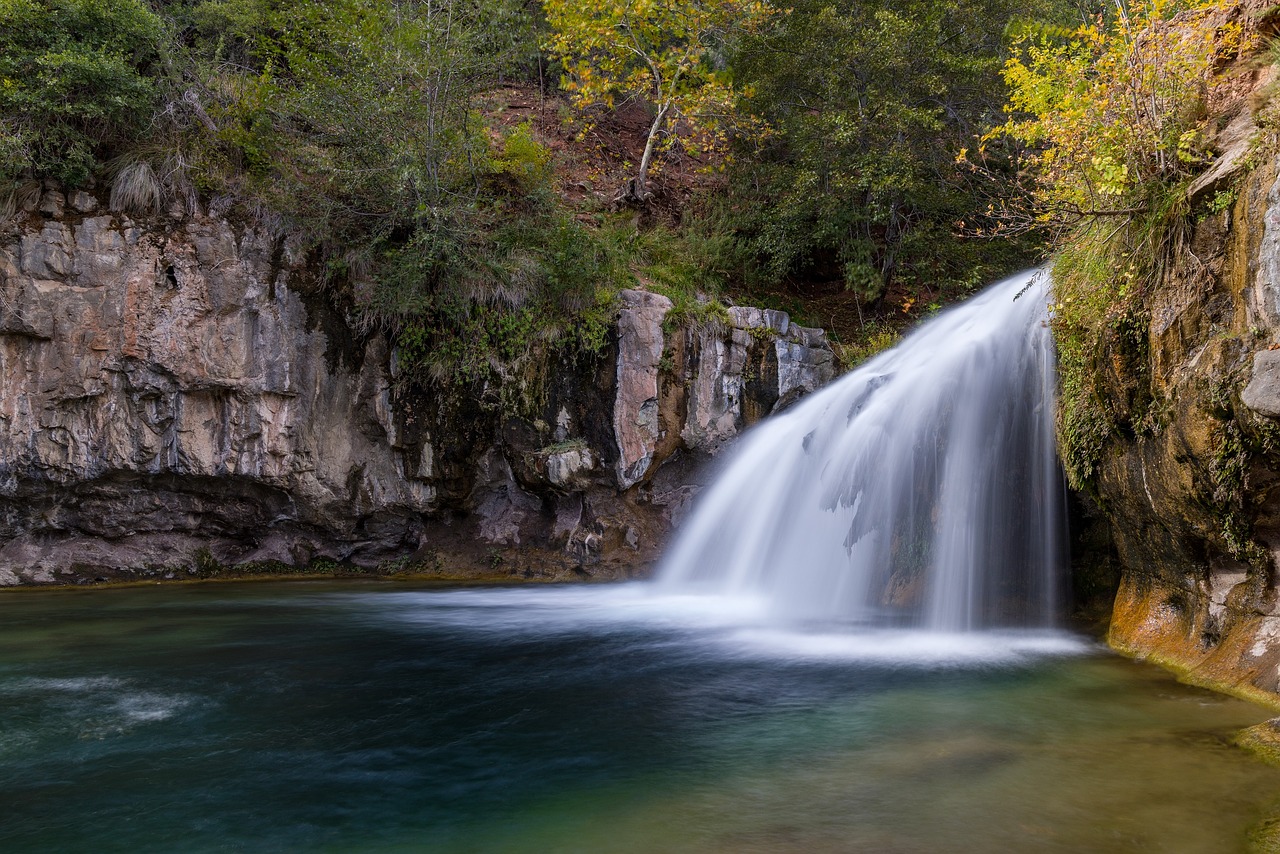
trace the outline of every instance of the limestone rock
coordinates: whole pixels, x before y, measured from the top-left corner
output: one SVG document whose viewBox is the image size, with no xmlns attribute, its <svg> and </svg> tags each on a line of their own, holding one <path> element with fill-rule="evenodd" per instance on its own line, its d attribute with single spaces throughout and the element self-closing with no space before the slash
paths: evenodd
<svg viewBox="0 0 1280 854">
<path fill-rule="evenodd" d="M 741 400 L 743 392 L 743 375 L 750 337 L 740 329 L 734 327 L 728 336 L 709 325 L 697 331 L 695 344 L 698 360 L 689 385 L 689 398 L 687 419 L 681 435 L 688 447 L 715 451 L 737 434 L 741 419 Z"/>
<path fill-rule="evenodd" d="M 351 516 L 394 507 L 413 514 L 431 508 L 431 490 L 404 477 L 405 455 L 378 432 L 363 434 L 351 426 L 369 422 L 386 425 L 387 378 L 378 358 L 386 345 L 377 337 L 367 342 L 362 373 L 334 373 L 326 357 L 328 340 L 310 327 L 302 299 L 284 284 L 271 281 L 271 245 L 259 234 L 236 235 L 226 223 L 204 221 L 167 235 L 143 234 L 129 222 L 104 215 L 69 224 L 54 219 L 0 253 L 0 479 L 13 499 L 69 511 L 58 487 L 134 476 L 172 479 L 172 486 L 160 489 L 133 482 L 117 502 L 99 500 L 97 517 L 79 513 L 76 524 L 101 526 L 103 537 L 133 534 L 139 511 L 127 495 L 169 495 L 174 506 L 152 510 L 160 529 L 197 531 L 199 518 L 222 520 L 214 527 L 232 528 L 238 505 L 187 509 L 187 499 L 226 501 L 223 484 L 243 483 L 283 497 L 277 510 L 295 523 L 353 530 Z M 25 543 L 56 541 L 59 525 L 31 523 L 0 549 L 0 565 L 16 563 Z M 127 559 L 142 564 L 183 559 L 197 544 L 175 547 L 176 537 L 153 553 L 130 554 Z M 65 559 L 60 550 L 38 551 L 26 559 L 52 568 Z M 381 547 L 399 548 L 400 535 Z"/>
<path fill-rule="evenodd" d="M 778 365 L 778 392 L 780 400 L 794 399 L 798 393 L 807 394 L 821 387 L 832 380 L 835 374 L 834 356 L 822 330 L 791 325 L 784 337 L 780 337 L 776 342 Z"/>
<path fill-rule="evenodd" d="M 651 464 L 659 431 L 658 408 L 658 373 L 664 347 L 662 321 L 673 305 L 667 297 L 643 291 L 625 290 L 621 294 L 622 309 L 619 314 L 616 400 L 614 408 L 614 428 L 619 454 L 616 469 L 618 486 L 622 489 L 629 488 L 643 477 Z"/>
<path fill-rule="evenodd" d="M 47 189 L 41 197 L 38 210 L 42 215 L 52 218 L 57 218 L 62 216 L 64 212 L 66 203 L 66 198 L 62 193 L 55 189 Z"/>
<path fill-rule="evenodd" d="M 1280 325 L 1280 175 L 1267 185 L 1266 195 L 1254 209 L 1261 222 L 1258 244 L 1252 253 L 1256 272 L 1244 296 L 1250 327 L 1259 329 L 1272 328 Z M 1255 185 L 1255 194 L 1259 188 Z"/>
<path fill-rule="evenodd" d="M 84 191 L 80 190 L 73 193 L 70 200 L 71 207 L 76 211 L 80 213 L 90 213 L 97 209 L 98 205 L 96 198 Z"/>
<path fill-rule="evenodd" d="M 833 380 L 835 373 L 834 356 L 822 330 L 804 328 L 792 323 L 785 312 L 733 305 L 728 310 L 733 325 L 726 331 L 709 324 L 697 330 L 692 349 L 697 358 L 689 380 L 688 415 L 681 435 L 687 447 L 715 453 L 758 418 L 787 405 Z M 750 412 L 743 404 L 768 402 L 761 412 Z"/>
<path fill-rule="evenodd" d="M 1241 394 L 1241 399 L 1244 404 L 1257 413 L 1270 417 L 1280 417 L 1280 350 L 1265 350 L 1255 354 L 1253 361 L 1253 373 L 1250 381 Z"/>
<path fill-rule="evenodd" d="M 1241 170 L 1250 150 L 1253 138 L 1258 131 L 1249 110 L 1243 110 L 1223 130 L 1215 141 L 1222 153 L 1208 169 L 1191 183 L 1186 192 L 1189 200 L 1195 202 L 1220 186 L 1233 177 Z M 1268 78 L 1274 75 L 1269 69 Z"/>
<path fill-rule="evenodd" d="M 582 486 L 583 475 L 595 468 L 595 460 L 589 448 L 583 446 L 554 451 L 548 454 L 545 462 L 548 481 L 559 487 L 569 486 L 577 483 Z"/>
<path fill-rule="evenodd" d="M 555 518 L 551 536 L 551 542 L 553 546 L 567 549 L 574 540 L 580 529 L 583 516 L 583 501 L 581 493 L 574 493 L 569 495 L 558 497 L 556 501 Z"/>
<path fill-rule="evenodd" d="M 509 465 L 495 449 L 490 449 L 481 461 L 481 477 L 478 487 L 481 498 L 477 511 L 480 537 L 486 542 L 496 545 L 520 545 L 522 531 L 540 511 L 540 502 L 523 490 L 516 482 Z"/>
<path fill-rule="evenodd" d="M 410 386 L 393 371 L 399 357 L 380 334 L 359 332 L 313 287 L 304 252 L 288 239 L 201 215 L 139 224 L 120 214 L 105 214 L 93 196 L 77 191 L 60 212 L 52 200 L 0 244 L 0 585 L 188 576 L 204 565 L 337 561 L 369 568 L 405 560 L 492 573 L 499 549 L 505 571 L 580 578 L 584 572 L 627 576 L 652 560 L 695 493 L 702 461 L 796 390 L 811 390 L 831 375 L 831 353 L 819 333 L 797 327 L 782 313 L 735 306 L 732 326 L 664 329 L 670 300 L 641 290 L 623 291 L 614 345 L 594 358 L 549 367 L 540 411 L 509 418 L 483 389 L 445 394 Z"/>
<path fill-rule="evenodd" d="M 1148 330 L 1150 414 L 1143 430 L 1110 436 L 1100 458 L 1096 492 L 1109 524 L 1121 570 L 1109 637 L 1116 648 L 1175 666 L 1190 680 L 1272 703 L 1280 692 L 1280 589 L 1275 580 L 1280 551 L 1280 451 L 1275 444 L 1275 419 L 1280 417 L 1280 348 L 1272 349 L 1280 338 L 1280 183 L 1274 161 L 1240 179 L 1240 201 L 1229 219 L 1208 217 L 1198 223 L 1187 248 L 1195 260 L 1175 267 L 1148 297 L 1151 320 Z M 1123 380 L 1110 365 L 1098 374 L 1098 392 L 1106 400 L 1123 399 L 1115 388 Z"/>
</svg>

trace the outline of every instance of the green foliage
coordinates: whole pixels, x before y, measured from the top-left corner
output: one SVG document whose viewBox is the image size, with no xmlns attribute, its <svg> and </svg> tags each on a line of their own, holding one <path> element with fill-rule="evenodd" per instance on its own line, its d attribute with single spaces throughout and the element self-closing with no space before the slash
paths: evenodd
<svg viewBox="0 0 1280 854">
<path fill-rule="evenodd" d="M 1211 501 L 1222 522 L 1220 534 L 1230 554 L 1237 559 L 1248 562 L 1261 558 L 1264 566 L 1269 564 L 1266 553 L 1252 538 L 1252 529 L 1246 507 L 1248 466 L 1250 461 L 1250 455 L 1246 440 L 1237 424 L 1229 418 L 1220 423 L 1219 429 L 1215 431 L 1215 450 L 1210 462 Z"/>
<path fill-rule="evenodd" d="M 838 346 L 837 354 L 841 363 L 849 368 L 855 367 L 884 351 L 896 345 L 901 339 L 900 332 L 887 324 L 876 322 L 869 324 L 858 339 L 846 345 Z"/>
<path fill-rule="evenodd" d="M 396 342 L 402 375 L 417 382 L 530 383 L 528 367 L 550 348 L 595 353 L 607 342 L 619 288 L 640 285 L 670 296 L 673 322 L 726 323 L 726 293 L 799 276 L 839 279 L 864 302 L 877 300 L 894 281 L 946 282 L 955 294 L 1009 266 L 1020 247 L 960 240 L 981 197 L 968 173 L 955 167 L 954 151 L 989 120 L 996 102 L 1001 33 L 1013 14 L 1013 2 L 845 0 L 802 0 L 787 11 L 774 11 L 762 0 L 610 0 L 602 5 L 549 0 L 543 6 L 516 0 L 177 0 L 148 7 L 139 0 L 0 0 L 0 181 L 29 192 L 48 176 L 75 183 L 93 175 L 110 180 L 112 208 L 144 216 L 174 202 L 249 222 L 319 262 L 324 282 L 365 329 L 380 328 Z M 738 134 L 728 201 L 657 212 L 662 224 L 640 224 L 561 197 L 557 173 L 575 165 L 553 157 L 536 120 L 503 129 L 479 112 L 502 82 L 544 70 L 543 41 L 561 62 L 567 91 L 594 116 L 639 99 L 653 118 L 632 198 L 645 198 L 644 180 L 653 157 L 720 152 Z M 1196 140 L 1188 138 L 1178 151 L 1191 157 Z M 0 206 L 19 207 L 8 190 Z M 1018 14 L 1041 15 L 1035 3 Z"/>
<path fill-rule="evenodd" d="M 1055 338 L 1058 347 L 1060 393 L 1058 437 L 1065 470 L 1074 489 L 1091 490 L 1107 440 L 1116 435 L 1135 435 L 1153 428 L 1147 331 L 1150 325 L 1145 298 L 1166 274 L 1170 262 L 1184 251 L 1190 220 L 1183 183 L 1167 187 L 1153 186 L 1137 214 L 1118 223 L 1094 219 L 1076 230 L 1062 244 L 1054 261 L 1053 276 L 1056 302 L 1052 307 Z"/>
<path fill-rule="evenodd" d="M 723 331 L 732 325 L 732 319 L 727 307 L 718 299 L 701 298 L 686 291 L 659 287 L 654 289 L 672 299 L 672 308 L 668 310 L 663 319 L 663 330 L 669 335 L 681 328 L 699 330 L 706 328 Z"/>
<path fill-rule="evenodd" d="M 1269 553 L 1256 541 L 1252 509 L 1257 501 L 1250 474 L 1263 466 L 1261 460 L 1280 451 L 1280 429 L 1268 419 L 1257 417 L 1244 408 L 1242 417 L 1238 417 L 1229 381 L 1223 377 L 1210 382 L 1204 394 L 1203 403 L 1213 439 L 1213 452 L 1208 464 L 1208 506 L 1220 526 L 1217 533 L 1229 553 L 1235 558 L 1265 572 L 1269 571 L 1271 563 Z"/>
<path fill-rule="evenodd" d="M 552 152 L 535 138 L 529 121 L 515 127 L 503 140 L 501 156 L 494 160 L 492 164 L 495 172 L 509 177 L 522 192 L 531 193 L 548 186 L 552 173 Z"/>
<path fill-rule="evenodd" d="M 691 295 L 701 293 L 717 298 L 733 283 L 739 262 L 735 255 L 737 248 L 731 229 L 731 222 L 720 212 L 695 212 L 689 214 L 679 229 L 663 226 L 642 230 L 627 222 L 618 222 L 604 228 L 607 233 L 612 227 L 612 238 L 631 262 L 636 275 L 643 281 L 665 291 Z"/>
<path fill-rule="evenodd" d="M 1004 99 L 999 75 L 1003 54 L 1001 35 L 1012 16 L 1052 12 L 1046 4 L 947 2 L 864 0 L 799 0 L 766 31 L 744 40 L 733 65 L 738 79 L 756 93 L 749 104 L 773 129 L 743 152 L 732 175 L 745 245 L 761 262 L 763 279 L 776 282 L 798 276 L 841 280 L 864 301 L 878 301 L 898 279 L 936 284 L 968 278 L 976 266 L 993 273 L 1018 262 L 1021 248 L 1006 241 L 964 241 L 961 236 L 975 229 L 989 189 L 955 161 L 957 156 L 983 130 Z"/>
<path fill-rule="evenodd" d="M 1028 162 L 1036 178 L 1032 207 L 1025 221 L 1050 229 L 1056 237 L 1054 328 L 1060 363 L 1059 443 L 1069 479 L 1076 489 L 1092 489 L 1108 441 L 1114 436 L 1135 436 L 1159 429 L 1161 414 L 1153 402 L 1149 373 L 1147 297 L 1162 284 L 1175 262 L 1183 279 L 1209 274 L 1186 246 L 1191 219 L 1185 192 L 1190 179 L 1207 163 L 1205 98 L 1216 84 L 1215 67 L 1249 49 L 1253 38 L 1230 14 L 1228 0 L 1200 0 L 1190 3 L 1138 0 L 1067 34 L 1030 32 L 1019 38 L 1004 73 L 1010 88 L 1009 121 L 988 136 L 1032 146 Z M 1227 450 L 1216 463 L 1214 479 L 1234 483 L 1237 455 Z M 1243 535 L 1228 512 L 1222 535 L 1234 553 L 1243 547 Z M 1225 189 L 1208 201 L 1208 211 L 1218 214 L 1234 203 L 1235 193 Z M 1232 447 L 1228 434 L 1221 447 Z"/>
<path fill-rule="evenodd" d="M 573 342 L 587 349 L 602 347 L 612 302 L 613 257 L 558 205 L 551 193 L 552 157 L 527 122 L 504 134 L 496 152 L 475 105 L 477 95 L 526 58 L 535 28 L 519 0 L 449 0 L 430 4 L 375 0 L 205 0 L 190 9 L 191 64 L 204 82 L 204 104 L 215 131 L 211 141 L 207 122 L 190 122 L 185 137 L 210 193 L 245 200 L 280 216 L 280 227 L 324 258 L 331 287 L 348 290 L 366 323 L 387 328 L 396 342 L 403 375 L 418 381 L 464 383 L 516 377 L 531 354 L 554 343 Z"/>
<path fill-rule="evenodd" d="M 75 186 L 87 180 L 107 153 L 134 139 L 150 119 L 156 96 L 155 72 L 163 29 L 161 20 L 140 0 L 0 0 L 0 180 L 31 174 L 53 177 Z"/>
<path fill-rule="evenodd" d="M 478 133 L 470 107 L 472 96 L 491 70 L 478 49 L 480 22 L 460 15 L 452 4 L 399 6 L 390 0 L 340 0 L 326 3 L 301 1 L 283 5 L 270 20 L 272 29 L 260 36 L 258 50 L 270 57 L 256 84 L 242 88 L 243 96 L 227 104 L 226 141 L 237 147 L 250 170 L 264 176 L 256 186 L 272 207 L 303 227 L 318 242 L 344 243 L 415 226 L 422 218 L 440 217 L 442 207 L 455 208 L 460 194 L 470 194 L 474 183 L 473 159 L 488 147 Z"/>
<path fill-rule="evenodd" d="M 442 236 L 421 230 L 410 244 L 390 250 L 362 300 L 366 310 L 401 324 L 397 341 L 403 370 L 419 379 L 473 383 L 491 378 L 511 379 L 531 357 L 548 346 L 567 346 L 580 352 L 597 352 L 604 344 L 612 321 L 615 293 L 629 278 L 615 247 L 550 203 L 531 209 L 490 210 L 491 223 L 466 233 Z"/>
<path fill-rule="evenodd" d="M 1224 189 L 1217 190 L 1212 197 L 1207 203 L 1206 207 L 1209 213 L 1214 214 L 1221 214 L 1231 209 L 1238 197 L 1238 192 L 1236 188 L 1232 187 Z"/>
</svg>

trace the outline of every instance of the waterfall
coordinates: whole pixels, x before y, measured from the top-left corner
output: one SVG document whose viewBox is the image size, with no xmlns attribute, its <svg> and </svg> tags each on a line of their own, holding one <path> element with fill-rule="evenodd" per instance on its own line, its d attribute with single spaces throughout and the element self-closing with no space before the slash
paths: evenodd
<svg viewBox="0 0 1280 854">
<path fill-rule="evenodd" d="M 658 583 L 666 589 L 760 598 L 771 616 L 788 622 L 910 625 L 949 632 L 1008 626 L 1049 627 L 1059 611 L 1063 538 L 1063 483 L 1054 450 L 1055 359 L 1047 315 L 1048 273 L 1032 270 L 1007 279 L 922 325 L 902 342 L 783 413 L 758 424 L 742 440 L 698 502 L 659 570 Z"/>
</svg>

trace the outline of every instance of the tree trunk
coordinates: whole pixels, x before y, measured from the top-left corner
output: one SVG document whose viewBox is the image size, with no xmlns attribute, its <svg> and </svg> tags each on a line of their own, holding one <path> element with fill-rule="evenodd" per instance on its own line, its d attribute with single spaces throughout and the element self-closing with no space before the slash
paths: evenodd
<svg viewBox="0 0 1280 854">
<path fill-rule="evenodd" d="M 628 181 L 627 185 L 619 196 L 619 201 L 631 202 L 645 204 L 652 198 L 652 193 L 648 187 L 647 176 L 656 147 L 657 138 L 664 128 L 666 118 L 670 108 L 670 104 L 664 104 L 659 107 L 647 137 L 646 144 L 639 167 L 637 176 Z"/>
</svg>

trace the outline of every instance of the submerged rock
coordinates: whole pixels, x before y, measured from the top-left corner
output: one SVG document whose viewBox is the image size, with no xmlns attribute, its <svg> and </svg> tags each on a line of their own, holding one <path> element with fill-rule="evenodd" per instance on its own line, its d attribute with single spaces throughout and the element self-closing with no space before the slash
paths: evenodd
<svg viewBox="0 0 1280 854">
<path fill-rule="evenodd" d="M 1233 739 L 1234 743 L 1248 750 L 1273 765 L 1280 765 L 1280 718 L 1273 718 L 1239 732 Z"/>
</svg>

